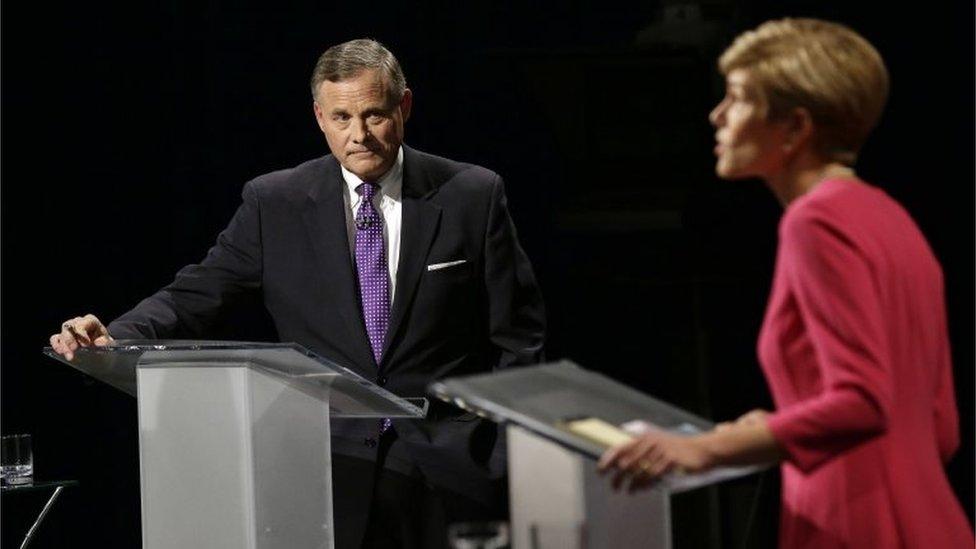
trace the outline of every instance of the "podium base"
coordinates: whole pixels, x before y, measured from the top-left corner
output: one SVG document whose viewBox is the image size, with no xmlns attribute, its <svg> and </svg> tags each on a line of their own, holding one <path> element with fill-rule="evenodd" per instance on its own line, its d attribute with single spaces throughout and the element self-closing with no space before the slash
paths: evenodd
<svg viewBox="0 0 976 549">
<path fill-rule="evenodd" d="M 609 549 L 651 548 L 671 549 L 670 495 L 664 490 L 652 489 L 632 494 L 614 492 L 610 485 L 610 479 L 599 475 L 596 470 L 596 461 L 564 448 L 514 424 L 507 427 L 513 548 L 520 549 Z"/>
</svg>

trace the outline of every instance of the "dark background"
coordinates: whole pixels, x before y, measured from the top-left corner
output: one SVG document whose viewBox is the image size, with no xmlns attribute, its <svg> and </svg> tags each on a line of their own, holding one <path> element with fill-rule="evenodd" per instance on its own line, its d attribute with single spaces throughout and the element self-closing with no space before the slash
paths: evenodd
<svg viewBox="0 0 976 549">
<path fill-rule="evenodd" d="M 971 521 L 974 513 L 974 80 L 973 1 L 868 3 L 829 1 L 735 2 L 731 0 L 620 2 L 590 0 L 561 2 L 316 3 L 307 5 L 204 1 L 107 5 L 62 2 L 4 3 L 2 17 L 2 432 L 33 434 L 37 479 L 79 478 L 48 518 L 35 546 L 135 547 L 140 541 L 135 400 L 41 356 L 40 349 L 65 318 L 92 312 L 107 322 L 171 279 L 177 268 L 201 258 L 238 205 L 241 186 L 250 178 L 327 152 L 313 119 L 307 79 L 319 53 L 334 43 L 366 35 L 381 40 L 399 57 L 416 98 L 406 141 L 415 148 L 492 168 L 504 176 L 521 239 L 535 266 L 550 311 L 549 358 L 567 357 L 717 421 L 770 403 L 753 351 L 770 282 L 780 206 L 759 182 L 721 182 L 713 175 L 712 132 L 705 118 L 723 90 L 713 60 L 737 33 L 771 17 L 808 14 L 851 24 L 879 48 L 891 72 L 892 92 L 883 121 L 864 151 L 857 171 L 907 205 L 944 265 L 963 445 L 947 471 Z M 770 547 L 775 540 L 778 480 L 775 472 L 680 497 L 676 503 L 676 547 Z M 13 547 L 43 503 L 43 495 L 5 494 L 2 499 L 3 547 Z M 272 338 L 261 316 L 242 306 L 215 335 L 244 339 Z"/>
</svg>

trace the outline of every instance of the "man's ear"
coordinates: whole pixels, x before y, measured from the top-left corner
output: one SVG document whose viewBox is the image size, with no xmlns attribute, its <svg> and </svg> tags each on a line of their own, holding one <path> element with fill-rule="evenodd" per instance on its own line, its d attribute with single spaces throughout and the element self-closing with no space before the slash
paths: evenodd
<svg viewBox="0 0 976 549">
<path fill-rule="evenodd" d="M 404 122 L 408 120 L 410 116 L 412 105 L 412 91 L 408 88 L 404 90 L 404 93 L 399 105 L 400 112 Z"/>
<path fill-rule="evenodd" d="M 313 101 L 313 109 L 316 120 L 319 127 L 321 131 L 325 132 L 325 114 L 317 101 Z"/>
</svg>

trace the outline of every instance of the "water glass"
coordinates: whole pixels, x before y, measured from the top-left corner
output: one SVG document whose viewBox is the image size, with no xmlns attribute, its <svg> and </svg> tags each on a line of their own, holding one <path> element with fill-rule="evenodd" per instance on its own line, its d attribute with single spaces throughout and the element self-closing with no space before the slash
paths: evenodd
<svg viewBox="0 0 976 549">
<path fill-rule="evenodd" d="M 33 472 L 33 464 L 31 442 L 31 436 L 27 434 L 0 436 L 0 478 L 4 484 L 11 485 L 27 484 L 32 482 Z"/>
</svg>

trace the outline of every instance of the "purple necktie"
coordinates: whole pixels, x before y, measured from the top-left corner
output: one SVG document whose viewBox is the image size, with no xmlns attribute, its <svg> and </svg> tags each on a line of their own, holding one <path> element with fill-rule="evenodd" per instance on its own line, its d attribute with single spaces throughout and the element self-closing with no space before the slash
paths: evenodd
<svg viewBox="0 0 976 549">
<path fill-rule="evenodd" d="M 373 198 L 378 188 L 376 184 L 365 182 L 356 187 L 362 198 L 356 217 L 355 255 L 359 285 L 361 304 L 367 334 L 376 363 L 380 364 L 389 320 L 389 276 L 383 234 L 383 219 L 373 206 Z"/>
<path fill-rule="evenodd" d="M 389 322 L 389 279 L 383 235 L 383 227 L 382 218 L 373 205 L 373 198 L 377 189 L 377 185 L 365 182 L 356 187 L 362 198 L 356 217 L 355 253 L 362 311 L 365 322 L 367 334 L 375 361 L 379 365 L 382 357 L 383 347 Z M 386 433 L 390 429 L 392 422 L 388 417 L 380 420 L 380 435 Z"/>
</svg>

